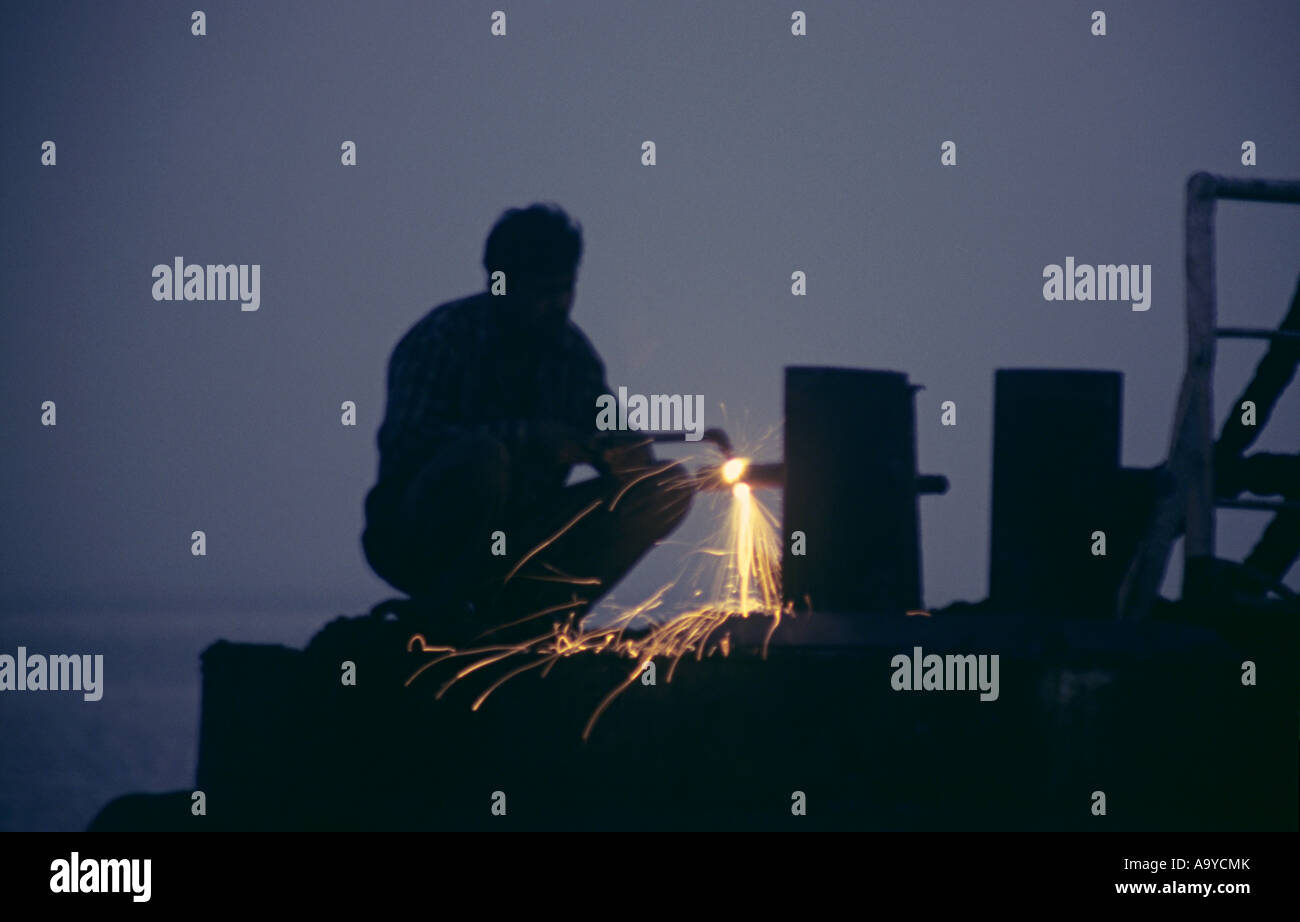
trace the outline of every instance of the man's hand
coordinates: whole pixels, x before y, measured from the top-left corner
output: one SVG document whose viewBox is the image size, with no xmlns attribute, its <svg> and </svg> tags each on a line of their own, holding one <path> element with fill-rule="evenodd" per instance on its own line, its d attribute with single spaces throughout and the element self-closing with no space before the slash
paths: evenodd
<svg viewBox="0 0 1300 922">
<path fill-rule="evenodd" d="M 653 466 L 655 462 L 651 447 L 651 440 L 637 433 L 617 432 L 603 432 L 588 441 L 589 448 L 596 461 L 592 463 L 601 473 L 624 479 Z"/>
</svg>

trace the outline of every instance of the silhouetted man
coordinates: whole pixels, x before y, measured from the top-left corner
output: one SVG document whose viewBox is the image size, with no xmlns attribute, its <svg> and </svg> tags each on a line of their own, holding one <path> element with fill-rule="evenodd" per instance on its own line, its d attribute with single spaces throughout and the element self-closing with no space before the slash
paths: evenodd
<svg viewBox="0 0 1300 922">
<path fill-rule="evenodd" d="M 467 611 L 482 628 L 514 622 L 543 611 L 513 633 L 544 634 L 559 613 L 584 609 L 605 593 L 658 541 L 679 524 L 689 509 L 692 490 L 681 465 L 656 463 L 645 444 L 596 433 L 597 396 L 609 392 L 602 363 L 584 334 L 569 319 L 582 249 L 581 228 L 554 206 L 537 205 L 504 213 L 488 236 L 483 259 L 489 290 L 435 307 L 401 338 L 389 359 L 387 413 L 378 434 L 379 480 L 365 499 L 364 553 L 376 572 L 448 627 Z M 590 462 L 600 476 L 566 487 L 573 465 Z M 505 294 L 492 294 L 493 272 L 505 272 Z"/>
</svg>

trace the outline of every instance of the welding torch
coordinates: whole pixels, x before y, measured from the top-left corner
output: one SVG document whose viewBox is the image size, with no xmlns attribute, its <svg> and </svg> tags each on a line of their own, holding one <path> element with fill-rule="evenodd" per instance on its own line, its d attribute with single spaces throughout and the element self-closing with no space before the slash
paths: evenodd
<svg viewBox="0 0 1300 922">
<path fill-rule="evenodd" d="M 598 459 L 604 450 L 630 450 L 644 447 L 654 443 L 681 443 L 703 441 L 711 443 L 723 457 L 722 463 L 704 466 L 698 469 L 693 478 L 693 488 L 704 491 L 729 490 L 742 483 L 757 488 L 780 488 L 784 487 L 785 467 L 782 462 L 756 463 L 750 459 L 736 456 L 733 445 L 725 432 L 718 428 L 704 430 L 698 439 L 687 439 L 688 432 L 679 431 L 603 432 L 587 446 L 589 452 Z"/>
<path fill-rule="evenodd" d="M 645 434 L 649 441 L 659 443 L 672 443 L 694 441 L 709 441 L 717 447 L 725 460 L 721 464 L 704 466 L 697 471 L 695 477 L 695 488 L 701 490 L 725 490 L 742 483 L 759 488 L 780 488 L 784 486 L 785 468 L 783 462 L 755 463 L 749 459 L 736 456 L 731 441 L 724 431 L 718 428 L 712 428 L 704 431 L 698 440 L 688 440 L 686 432 L 653 432 Z"/>
</svg>

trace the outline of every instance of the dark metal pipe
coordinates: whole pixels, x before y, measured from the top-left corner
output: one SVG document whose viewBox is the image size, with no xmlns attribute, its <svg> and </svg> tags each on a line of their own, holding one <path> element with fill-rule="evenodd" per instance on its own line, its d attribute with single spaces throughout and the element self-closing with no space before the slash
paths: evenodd
<svg viewBox="0 0 1300 922">
<path fill-rule="evenodd" d="M 839 368 L 787 367 L 785 377 L 785 465 L 783 589 L 785 599 L 800 607 L 810 603 L 814 609 L 862 612 L 900 612 L 922 608 L 918 495 L 946 490 L 946 478 L 916 474 L 915 386 L 902 373 Z"/>
</svg>

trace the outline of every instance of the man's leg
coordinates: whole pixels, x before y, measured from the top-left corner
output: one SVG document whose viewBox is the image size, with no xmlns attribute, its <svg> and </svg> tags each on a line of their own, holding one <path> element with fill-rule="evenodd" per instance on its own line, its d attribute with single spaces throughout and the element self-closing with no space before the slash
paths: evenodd
<svg viewBox="0 0 1300 922">
<path fill-rule="evenodd" d="M 379 484 L 366 498 L 367 526 L 362 539 L 368 561 L 380 576 L 415 599 L 433 602 L 472 577 L 477 564 L 489 555 L 491 533 L 505 525 L 503 517 L 509 488 L 509 459 L 503 444 L 489 436 L 468 435 L 449 444 L 399 488 Z"/>
<path fill-rule="evenodd" d="M 489 616 L 495 625 L 519 623 L 519 630 L 495 631 L 487 637 L 529 637 L 542 634 L 571 610 L 581 616 L 609 591 L 657 543 L 673 531 L 688 514 L 694 490 L 688 470 L 674 462 L 630 484 L 603 477 L 568 487 L 555 502 L 513 531 L 518 551 L 499 564 L 494 574 Z"/>
</svg>

